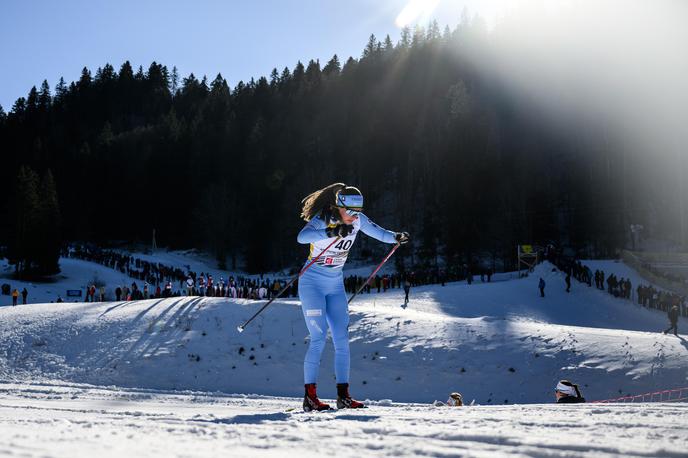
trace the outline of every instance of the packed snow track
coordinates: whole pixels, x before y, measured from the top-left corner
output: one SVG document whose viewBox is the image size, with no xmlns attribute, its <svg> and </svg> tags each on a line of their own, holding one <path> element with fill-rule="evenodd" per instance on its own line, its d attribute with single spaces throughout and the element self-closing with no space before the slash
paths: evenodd
<svg viewBox="0 0 688 458">
<path fill-rule="evenodd" d="M 256 396 L 231 396 L 212 393 L 173 392 L 95 387 L 83 385 L 1 383 L 0 388 L 0 429 L 3 433 L 0 455 L 29 457 L 156 456 L 174 457 L 261 456 L 416 456 L 685 456 L 688 439 L 688 404 L 547 405 L 471 406 L 456 408 L 417 404 L 394 404 L 381 401 L 364 410 L 305 413 L 299 410 L 300 399 Z"/>
</svg>

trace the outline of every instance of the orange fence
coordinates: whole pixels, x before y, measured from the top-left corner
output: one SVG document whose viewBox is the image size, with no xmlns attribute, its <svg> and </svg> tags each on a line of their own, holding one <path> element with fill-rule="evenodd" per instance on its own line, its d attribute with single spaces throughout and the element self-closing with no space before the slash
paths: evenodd
<svg viewBox="0 0 688 458">
<path fill-rule="evenodd" d="M 688 387 L 684 388 L 680 388 L 676 389 L 659 391 L 655 392 L 636 395 L 631 395 L 618 398 L 604 400 L 592 401 L 592 403 L 613 403 L 656 402 L 684 402 L 688 401 Z"/>
</svg>

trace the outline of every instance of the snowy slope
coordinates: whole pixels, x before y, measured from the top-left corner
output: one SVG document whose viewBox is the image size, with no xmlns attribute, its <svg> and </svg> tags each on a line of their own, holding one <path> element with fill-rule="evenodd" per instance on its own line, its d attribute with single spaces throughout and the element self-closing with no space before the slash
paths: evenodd
<svg viewBox="0 0 688 458">
<path fill-rule="evenodd" d="M 393 405 L 385 403 L 364 410 L 306 414 L 296 410 L 288 410 L 300 401 L 292 398 L 267 398 L 198 393 L 178 393 L 68 385 L 0 384 L 0 455 L 31 457 L 201 457 L 233 456 L 252 457 L 311 457 L 456 456 L 479 457 L 512 456 L 678 457 L 685 456 L 688 439 L 688 410 L 684 404 L 606 405 L 522 405 L 451 408 L 413 404 Z"/>
<path fill-rule="evenodd" d="M 414 289 L 409 307 L 404 309 L 400 291 L 360 296 L 351 308 L 352 394 L 364 398 L 426 403 L 445 398 L 450 391 L 462 391 L 466 400 L 482 404 L 551 402 L 554 383 L 561 378 L 569 378 L 579 383 L 588 399 L 599 399 L 688 385 L 688 343 L 684 337 L 665 336 L 657 332 L 667 326 L 666 316 L 614 298 L 601 291 L 575 284 L 572 293 L 565 294 L 563 276 L 544 263 L 529 278 L 487 284 L 431 286 Z M 163 300 L 113 303 L 45 304 L 0 308 L 0 380 L 50 380 L 156 389 L 215 391 L 280 396 L 298 396 L 302 389 L 302 361 L 308 339 L 297 300 L 283 300 L 273 305 L 241 335 L 235 327 L 254 313 L 261 304 L 253 301 L 204 298 L 172 298 Z M 324 397 L 334 397 L 332 349 L 328 344 L 323 361 L 319 388 Z M 536 286 L 539 275 L 548 280 L 547 297 L 539 298 Z M 685 330 L 688 322 L 682 317 L 678 329 Z"/>
<path fill-rule="evenodd" d="M 48 303 L 56 301 L 59 295 L 65 301 L 83 301 L 87 285 L 97 278 L 107 284 L 106 291 L 107 297 L 114 299 L 114 290 L 117 285 L 130 285 L 133 280 L 126 275 L 114 270 L 96 263 L 87 262 L 75 259 L 65 258 L 60 258 L 60 265 L 61 271 L 52 282 L 42 283 L 15 280 L 11 278 L 15 268 L 9 265 L 6 259 L 0 259 L 0 272 L 1 276 L 0 283 L 6 283 L 11 285 L 12 290 L 17 289 L 20 293 L 24 287 L 28 290 L 27 303 Z M 66 296 L 66 290 L 82 290 L 82 298 L 70 298 Z M 12 297 L 0 295 L 0 306 L 12 305 Z M 20 295 L 19 300 L 20 305 L 22 300 Z"/>
<path fill-rule="evenodd" d="M 131 285 L 135 281 L 141 289 L 143 282 L 132 278 L 114 269 L 95 263 L 78 259 L 61 257 L 59 261 L 61 272 L 54 277 L 53 281 L 40 283 L 36 282 L 20 281 L 13 279 L 14 266 L 9 265 L 7 259 L 0 259 L 0 283 L 9 283 L 12 289 L 17 288 L 20 293 L 25 286 L 28 293 L 28 303 L 47 303 L 56 301 L 59 294 L 65 302 L 84 301 L 86 287 L 97 277 L 105 286 L 106 300 L 114 300 L 117 286 Z M 162 264 L 167 266 L 180 268 L 184 271 L 192 270 L 198 273 L 210 273 L 216 278 L 241 275 L 246 277 L 259 278 L 240 271 L 234 272 L 217 270 L 216 263 L 208 257 L 193 251 L 161 251 L 154 254 L 130 253 L 134 258 Z M 67 290 L 78 290 L 82 290 L 82 298 L 70 298 L 66 296 Z M 11 296 L 0 296 L 0 307 L 12 304 Z M 285 274 L 275 273 L 269 278 L 283 278 Z M 176 283 L 173 288 L 179 289 Z M 19 300 L 21 304 L 21 295 Z"/>
</svg>

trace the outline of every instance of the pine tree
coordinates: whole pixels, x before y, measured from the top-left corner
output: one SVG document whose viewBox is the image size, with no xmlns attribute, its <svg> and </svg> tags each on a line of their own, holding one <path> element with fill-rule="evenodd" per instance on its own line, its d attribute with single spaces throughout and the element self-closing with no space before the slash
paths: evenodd
<svg viewBox="0 0 688 458">
<path fill-rule="evenodd" d="M 129 61 L 125 61 L 120 68 L 120 70 L 118 76 L 120 82 L 125 81 L 131 81 L 135 78 L 134 77 L 133 69 Z"/>
<path fill-rule="evenodd" d="M 279 85 L 280 81 L 279 73 L 278 72 L 276 68 L 273 68 L 270 74 L 270 85 L 273 89 Z"/>
<path fill-rule="evenodd" d="M 329 77 L 332 76 L 338 76 L 341 70 L 341 66 L 337 55 L 335 54 L 328 62 L 323 69 L 323 74 Z"/>
<path fill-rule="evenodd" d="M 292 79 L 297 82 L 301 82 L 304 76 L 305 72 L 305 68 L 303 64 L 299 61 L 298 61 L 292 73 Z"/>
<path fill-rule="evenodd" d="M 378 42 L 374 34 L 371 34 L 362 54 L 362 58 L 366 58 L 371 57 L 375 55 L 378 48 Z"/>
<path fill-rule="evenodd" d="M 320 84 L 321 78 L 321 71 L 319 61 L 315 60 L 310 60 L 305 72 L 305 77 L 306 81 L 311 88 L 315 87 Z"/>
<path fill-rule="evenodd" d="M 291 79 L 291 73 L 288 67 L 284 67 L 284 68 L 280 76 L 280 82 L 282 85 L 288 83 Z"/>
<path fill-rule="evenodd" d="M 26 109 L 28 113 L 33 113 L 37 110 L 39 103 L 39 96 L 37 91 L 36 86 L 33 86 L 29 92 L 28 96 L 26 100 Z"/>
<path fill-rule="evenodd" d="M 432 41 L 436 40 L 440 38 L 440 31 L 439 26 L 436 20 L 432 20 L 428 26 L 427 37 L 427 41 Z"/>
<path fill-rule="evenodd" d="M 64 99 L 67 93 L 67 87 L 63 77 L 60 77 L 59 81 L 55 87 L 55 93 L 54 102 L 57 103 L 61 103 Z"/>
<path fill-rule="evenodd" d="M 47 80 L 44 80 L 41 86 L 41 89 L 38 98 L 38 104 L 41 110 L 45 112 L 50 108 L 51 102 L 51 97 L 50 88 Z"/>
<path fill-rule="evenodd" d="M 451 39 L 451 31 L 449 26 L 447 25 L 446 24 L 442 35 L 442 41 L 446 43 L 448 43 Z"/>
<path fill-rule="evenodd" d="M 423 44 L 425 41 L 426 36 L 424 28 L 420 25 L 416 25 L 414 29 L 411 45 L 412 48 L 416 48 Z"/>
<path fill-rule="evenodd" d="M 178 71 L 176 66 L 173 66 L 173 68 L 170 77 L 170 84 L 169 89 L 170 93 L 174 96 L 176 95 L 179 89 L 179 76 Z"/>
<path fill-rule="evenodd" d="M 403 49 L 409 48 L 411 45 L 411 32 L 410 27 L 406 26 L 402 29 L 399 43 L 399 47 Z"/>
<path fill-rule="evenodd" d="M 8 243 L 8 257 L 11 264 L 15 265 L 15 272 L 19 278 L 23 278 L 27 274 L 32 272 L 35 263 L 36 247 L 39 225 L 39 200 L 38 191 L 39 179 L 35 172 L 28 167 L 21 166 L 16 176 L 8 216 L 11 222 Z"/>
<path fill-rule="evenodd" d="M 87 67 L 84 67 L 82 70 L 81 76 L 77 85 L 78 90 L 82 92 L 86 90 L 91 86 L 92 80 L 91 73 Z"/>
<path fill-rule="evenodd" d="M 389 34 L 387 34 L 384 41 L 383 49 L 385 53 L 389 53 L 394 50 L 394 46 L 390 37 Z"/>
<path fill-rule="evenodd" d="M 36 272 L 42 275 L 50 275 L 59 273 L 59 259 L 61 243 L 60 233 L 61 219 L 56 188 L 52 172 L 48 169 L 41 180 L 39 194 L 39 201 L 37 209 L 37 237 L 35 244 L 38 249 L 35 254 L 36 266 Z"/>
<path fill-rule="evenodd" d="M 343 68 L 342 69 L 342 74 L 344 75 L 353 72 L 358 62 L 354 58 L 350 56 L 347 60 Z"/>
<path fill-rule="evenodd" d="M 19 97 L 14 103 L 10 113 L 16 117 L 23 117 L 26 111 L 26 99 L 23 97 Z"/>
</svg>

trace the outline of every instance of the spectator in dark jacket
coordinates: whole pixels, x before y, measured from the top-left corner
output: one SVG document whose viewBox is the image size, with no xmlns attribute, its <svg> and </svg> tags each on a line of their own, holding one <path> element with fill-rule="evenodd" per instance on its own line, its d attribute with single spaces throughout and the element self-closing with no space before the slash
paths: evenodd
<svg viewBox="0 0 688 458">
<path fill-rule="evenodd" d="M 675 305 L 670 308 L 668 312 L 668 316 L 670 321 L 670 327 L 664 331 L 664 334 L 666 334 L 671 330 L 673 329 L 675 335 L 677 336 L 677 325 L 679 314 L 679 310 L 677 305 Z"/>
<path fill-rule="evenodd" d="M 577 385 L 567 380 L 562 380 L 558 382 L 555 391 L 556 403 L 584 403 L 585 399 L 582 395 Z"/>
<path fill-rule="evenodd" d="M 27 304 L 27 300 L 28 292 L 26 288 L 23 288 L 22 292 L 21 293 L 24 306 L 25 305 Z"/>
<path fill-rule="evenodd" d="M 545 297 L 544 288 L 545 290 L 545 282 L 543 278 L 540 278 L 539 281 L 538 287 L 540 291 L 541 297 Z"/>
<path fill-rule="evenodd" d="M 571 284 L 571 276 L 568 272 L 565 278 L 566 286 L 566 291 L 567 293 L 570 292 Z"/>
</svg>

